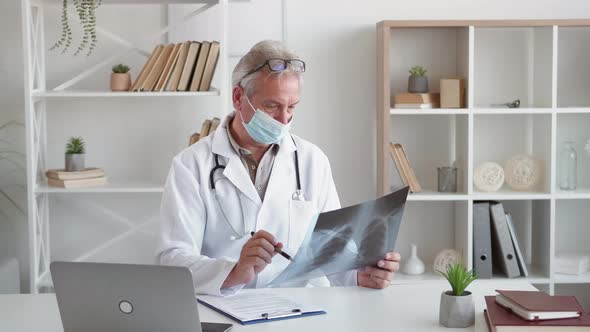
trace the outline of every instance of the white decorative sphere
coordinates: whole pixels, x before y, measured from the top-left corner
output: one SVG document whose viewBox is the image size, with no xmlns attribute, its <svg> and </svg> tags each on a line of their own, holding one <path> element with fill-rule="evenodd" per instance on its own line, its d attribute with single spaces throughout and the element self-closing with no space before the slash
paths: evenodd
<svg viewBox="0 0 590 332">
<path fill-rule="evenodd" d="M 474 170 L 473 181 L 476 188 L 482 191 L 489 192 L 494 192 L 500 189 L 504 182 L 504 171 L 502 167 L 498 164 L 493 162 L 485 162 L 481 164 Z"/>
<path fill-rule="evenodd" d="M 541 178 L 541 167 L 540 162 L 527 155 L 516 155 L 509 159 L 506 164 L 504 170 L 506 183 L 514 190 L 523 191 L 532 190 L 538 185 Z"/>
<path fill-rule="evenodd" d="M 461 259 L 462 255 L 454 249 L 445 249 L 438 253 L 434 261 L 433 268 L 435 272 L 441 271 L 446 272 L 449 265 L 456 263 L 461 263 Z"/>
</svg>

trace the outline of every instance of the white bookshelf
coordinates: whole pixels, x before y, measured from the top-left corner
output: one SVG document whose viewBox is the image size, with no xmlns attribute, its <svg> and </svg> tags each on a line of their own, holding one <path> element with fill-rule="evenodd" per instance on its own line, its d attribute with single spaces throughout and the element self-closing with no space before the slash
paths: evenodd
<svg viewBox="0 0 590 332">
<path fill-rule="evenodd" d="M 228 64 L 228 0 L 103 0 L 100 9 L 114 5 L 149 6 L 159 11 L 162 5 L 175 4 L 199 5 L 177 20 L 170 20 L 167 27 L 156 26 L 138 38 L 143 42 L 149 41 L 148 46 L 136 44 L 130 39 L 114 33 L 97 23 L 97 34 L 102 42 L 111 41 L 124 51 L 119 54 L 101 54 L 99 44 L 94 56 L 64 81 L 48 84 L 48 49 L 51 45 L 45 41 L 47 13 L 58 13 L 62 0 L 22 0 L 23 43 L 24 47 L 28 212 L 30 263 L 30 291 L 35 293 L 52 289 L 48 265 L 59 251 L 59 260 L 88 261 L 136 262 L 154 254 L 150 249 L 155 241 L 159 203 L 169 162 L 179 147 L 189 142 L 170 142 L 171 133 L 179 130 L 170 119 L 183 114 L 173 109 L 179 99 L 196 98 L 206 104 L 208 100 L 216 100 L 222 105 L 206 111 L 198 111 L 204 116 L 224 116 L 229 107 Z M 110 72 L 110 66 L 119 61 L 127 62 L 129 54 L 138 56 L 143 66 L 152 48 L 172 29 L 179 27 L 212 8 L 216 16 L 212 21 L 211 31 L 217 31 L 209 39 L 219 41 L 222 46 L 215 76 L 217 85 L 206 92 L 113 92 L 99 88 L 89 88 L 80 83 L 98 73 Z M 63 163 L 56 155 L 63 156 L 63 145 L 67 137 L 75 135 L 77 128 L 69 128 L 65 120 L 85 127 L 83 137 L 103 143 L 103 147 L 93 149 L 94 160 L 87 160 L 87 164 L 101 166 L 106 157 L 115 154 L 120 162 L 106 169 L 108 184 L 100 187 L 67 189 L 48 186 L 44 174 L 47 169 Z M 167 151 L 167 155 L 159 155 L 157 164 L 148 148 L 146 155 L 134 156 L 136 166 L 126 166 L 131 159 L 127 151 L 144 150 L 133 148 L 147 143 L 159 151 Z M 131 250 L 125 241 L 133 238 L 138 247 Z M 53 241 L 55 235 L 51 231 L 60 233 L 67 240 Z M 191 118 L 195 130 L 200 129 L 195 118 Z M 72 58 L 73 68 L 79 60 Z M 76 17 L 71 7 L 70 18 Z M 77 47 L 75 38 L 70 48 Z M 70 19 L 71 26 L 78 22 Z M 154 106 L 147 110 L 146 105 Z M 145 136 L 152 139 L 146 142 Z"/>
<path fill-rule="evenodd" d="M 173 92 L 169 91 L 157 92 L 121 92 L 103 91 L 81 90 L 51 91 L 35 91 L 32 93 L 32 97 L 37 100 L 57 98 L 115 98 L 128 97 L 132 98 L 141 97 L 188 97 L 211 96 L 220 96 L 220 91 L 214 87 L 209 90 L 211 91 L 195 92 Z"/>
<path fill-rule="evenodd" d="M 473 202 L 481 200 L 499 200 L 512 215 L 529 270 L 527 281 L 552 294 L 574 293 L 590 289 L 590 274 L 570 276 L 553 273 L 555 253 L 564 250 L 582 250 L 590 253 L 590 208 L 590 157 L 583 149 L 590 134 L 590 20 L 499 20 L 495 21 L 382 21 L 377 24 L 377 196 L 383 195 L 403 185 L 388 151 L 388 142 L 400 142 L 404 147 L 424 192 L 409 195 L 396 249 L 407 258 L 411 242 L 418 244 L 418 254 L 430 270 L 422 276 L 399 275 L 398 283 L 426 282 L 440 278 L 431 271 L 436 254 L 446 248 L 458 249 L 469 269 L 473 267 Z M 438 79 L 445 77 L 461 77 L 467 80 L 467 106 L 462 109 L 428 109 L 424 110 L 392 108 L 392 97 L 397 93 L 406 92 L 409 67 L 422 64 L 428 71 L 430 92 L 439 92 Z M 503 165 L 511 156 L 523 153 L 543 161 L 542 181 L 538 187 L 526 192 L 514 191 L 505 185 L 497 192 L 479 192 L 472 183 L 473 171 L 483 161 L 493 161 Z M 574 137 L 578 156 L 578 189 L 574 191 L 561 191 L 557 183 L 559 150 L 565 137 Z M 458 193 L 437 193 L 436 166 L 448 166 L 451 160 L 456 160 L 458 167 Z M 520 108 L 512 109 L 496 105 L 520 99 Z M 506 278 L 496 275 L 491 280 Z"/>
<path fill-rule="evenodd" d="M 162 184 L 152 183 L 154 184 L 136 182 L 136 183 L 125 181 L 117 181 L 109 180 L 106 185 L 95 187 L 73 188 L 61 188 L 48 186 L 46 182 L 40 182 L 34 190 L 37 194 L 59 193 L 59 194 L 82 193 L 162 193 L 164 189 Z"/>
</svg>

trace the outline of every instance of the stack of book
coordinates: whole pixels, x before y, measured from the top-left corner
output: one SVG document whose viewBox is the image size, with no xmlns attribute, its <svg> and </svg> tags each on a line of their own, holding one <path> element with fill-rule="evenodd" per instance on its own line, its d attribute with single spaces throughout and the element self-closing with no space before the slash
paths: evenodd
<svg viewBox="0 0 590 332">
<path fill-rule="evenodd" d="M 473 223 L 474 224 L 473 233 L 474 268 L 480 278 L 484 279 L 493 277 L 493 271 L 497 271 L 509 278 L 528 276 L 528 269 L 521 248 L 511 214 L 505 212 L 503 204 L 495 201 L 487 202 L 483 201 L 479 202 L 474 202 Z"/>
<path fill-rule="evenodd" d="M 56 170 L 58 169 L 48 170 L 46 174 L 49 186 L 64 188 L 73 188 L 90 187 L 101 186 L 107 184 L 107 179 L 103 169 L 99 168 L 87 168 L 80 171 L 66 171 L 62 169 Z"/>
<path fill-rule="evenodd" d="M 440 108 L 440 93 L 402 93 L 400 94 L 396 94 L 394 98 L 394 108 L 413 109 L 423 109 Z"/>
<path fill-rule="evenodd" d="M 393 160 L 396 166 L 401 179 L 405 186 L 409 186 L 411 192 L 415 193 L 423 191 L 415 175 L 414 171 L 410 165 L 407 155 L 402 145 L 398 143 L 390 143 L 390 153 Z"/>
<path fill-rule="evenodd" d="M 574 296 L 550 296 L 540 291 L 507 291 L 497 290 L 497 296 L 485 296 L 486 308 L 483 313 L 490 332 L 517 332 L 540 331 L 590 331 L 590 318 Z"/>
<path fill-rule="evenodd" d="M 188 41 L 181 43 L 156 46 L 131 87 L 131 91 L 209 91 L 219 57 L 220 49 L 220 44 L 216 41 L 204 41 L 200 42 L 194 41 Z"/>
<path fill-rule="evenodd" d="M 205 119 L 202 124 L 200 133 L 199 131 L 191 135 L 189 141 L 189 146 L 210 135 L 213 134 L 220 124 L 221 120 L 219 118 L 215 117 L 211 119 Z"/>
</svg>

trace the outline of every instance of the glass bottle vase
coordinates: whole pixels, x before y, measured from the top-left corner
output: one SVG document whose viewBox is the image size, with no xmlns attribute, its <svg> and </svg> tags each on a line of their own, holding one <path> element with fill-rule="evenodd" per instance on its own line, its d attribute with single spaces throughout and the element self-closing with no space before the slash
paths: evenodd
<svg viewBox="0 0 590 332">
<path fill-rule="evenodd" d="M 575 190 L 577 186 L 577 154 L 575 149 L 573 140 L 568 140 L 564 142 L 562 149 L 560 153 L 560 166 L 559 185 L 560 189 L 565 190 Z"/>
</svg>

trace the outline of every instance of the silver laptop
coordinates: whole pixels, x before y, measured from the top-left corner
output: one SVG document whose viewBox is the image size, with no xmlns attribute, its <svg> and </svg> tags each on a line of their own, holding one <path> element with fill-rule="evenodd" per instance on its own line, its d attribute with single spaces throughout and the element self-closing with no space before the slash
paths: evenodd
<svg viewBox="0 0 590 332">
<path fill-rule="evenodd" d="M 191 272 L 188 268 L 167 266 L 69 262 L 52 262 L 50 268 L 62 321 L 65 332 L 122 331 L 160 332 L 164 331 L 185 332 L 221 332 L 231 330 L 232 324 L 208 323 L 200 323 Z"/>
</svg>

